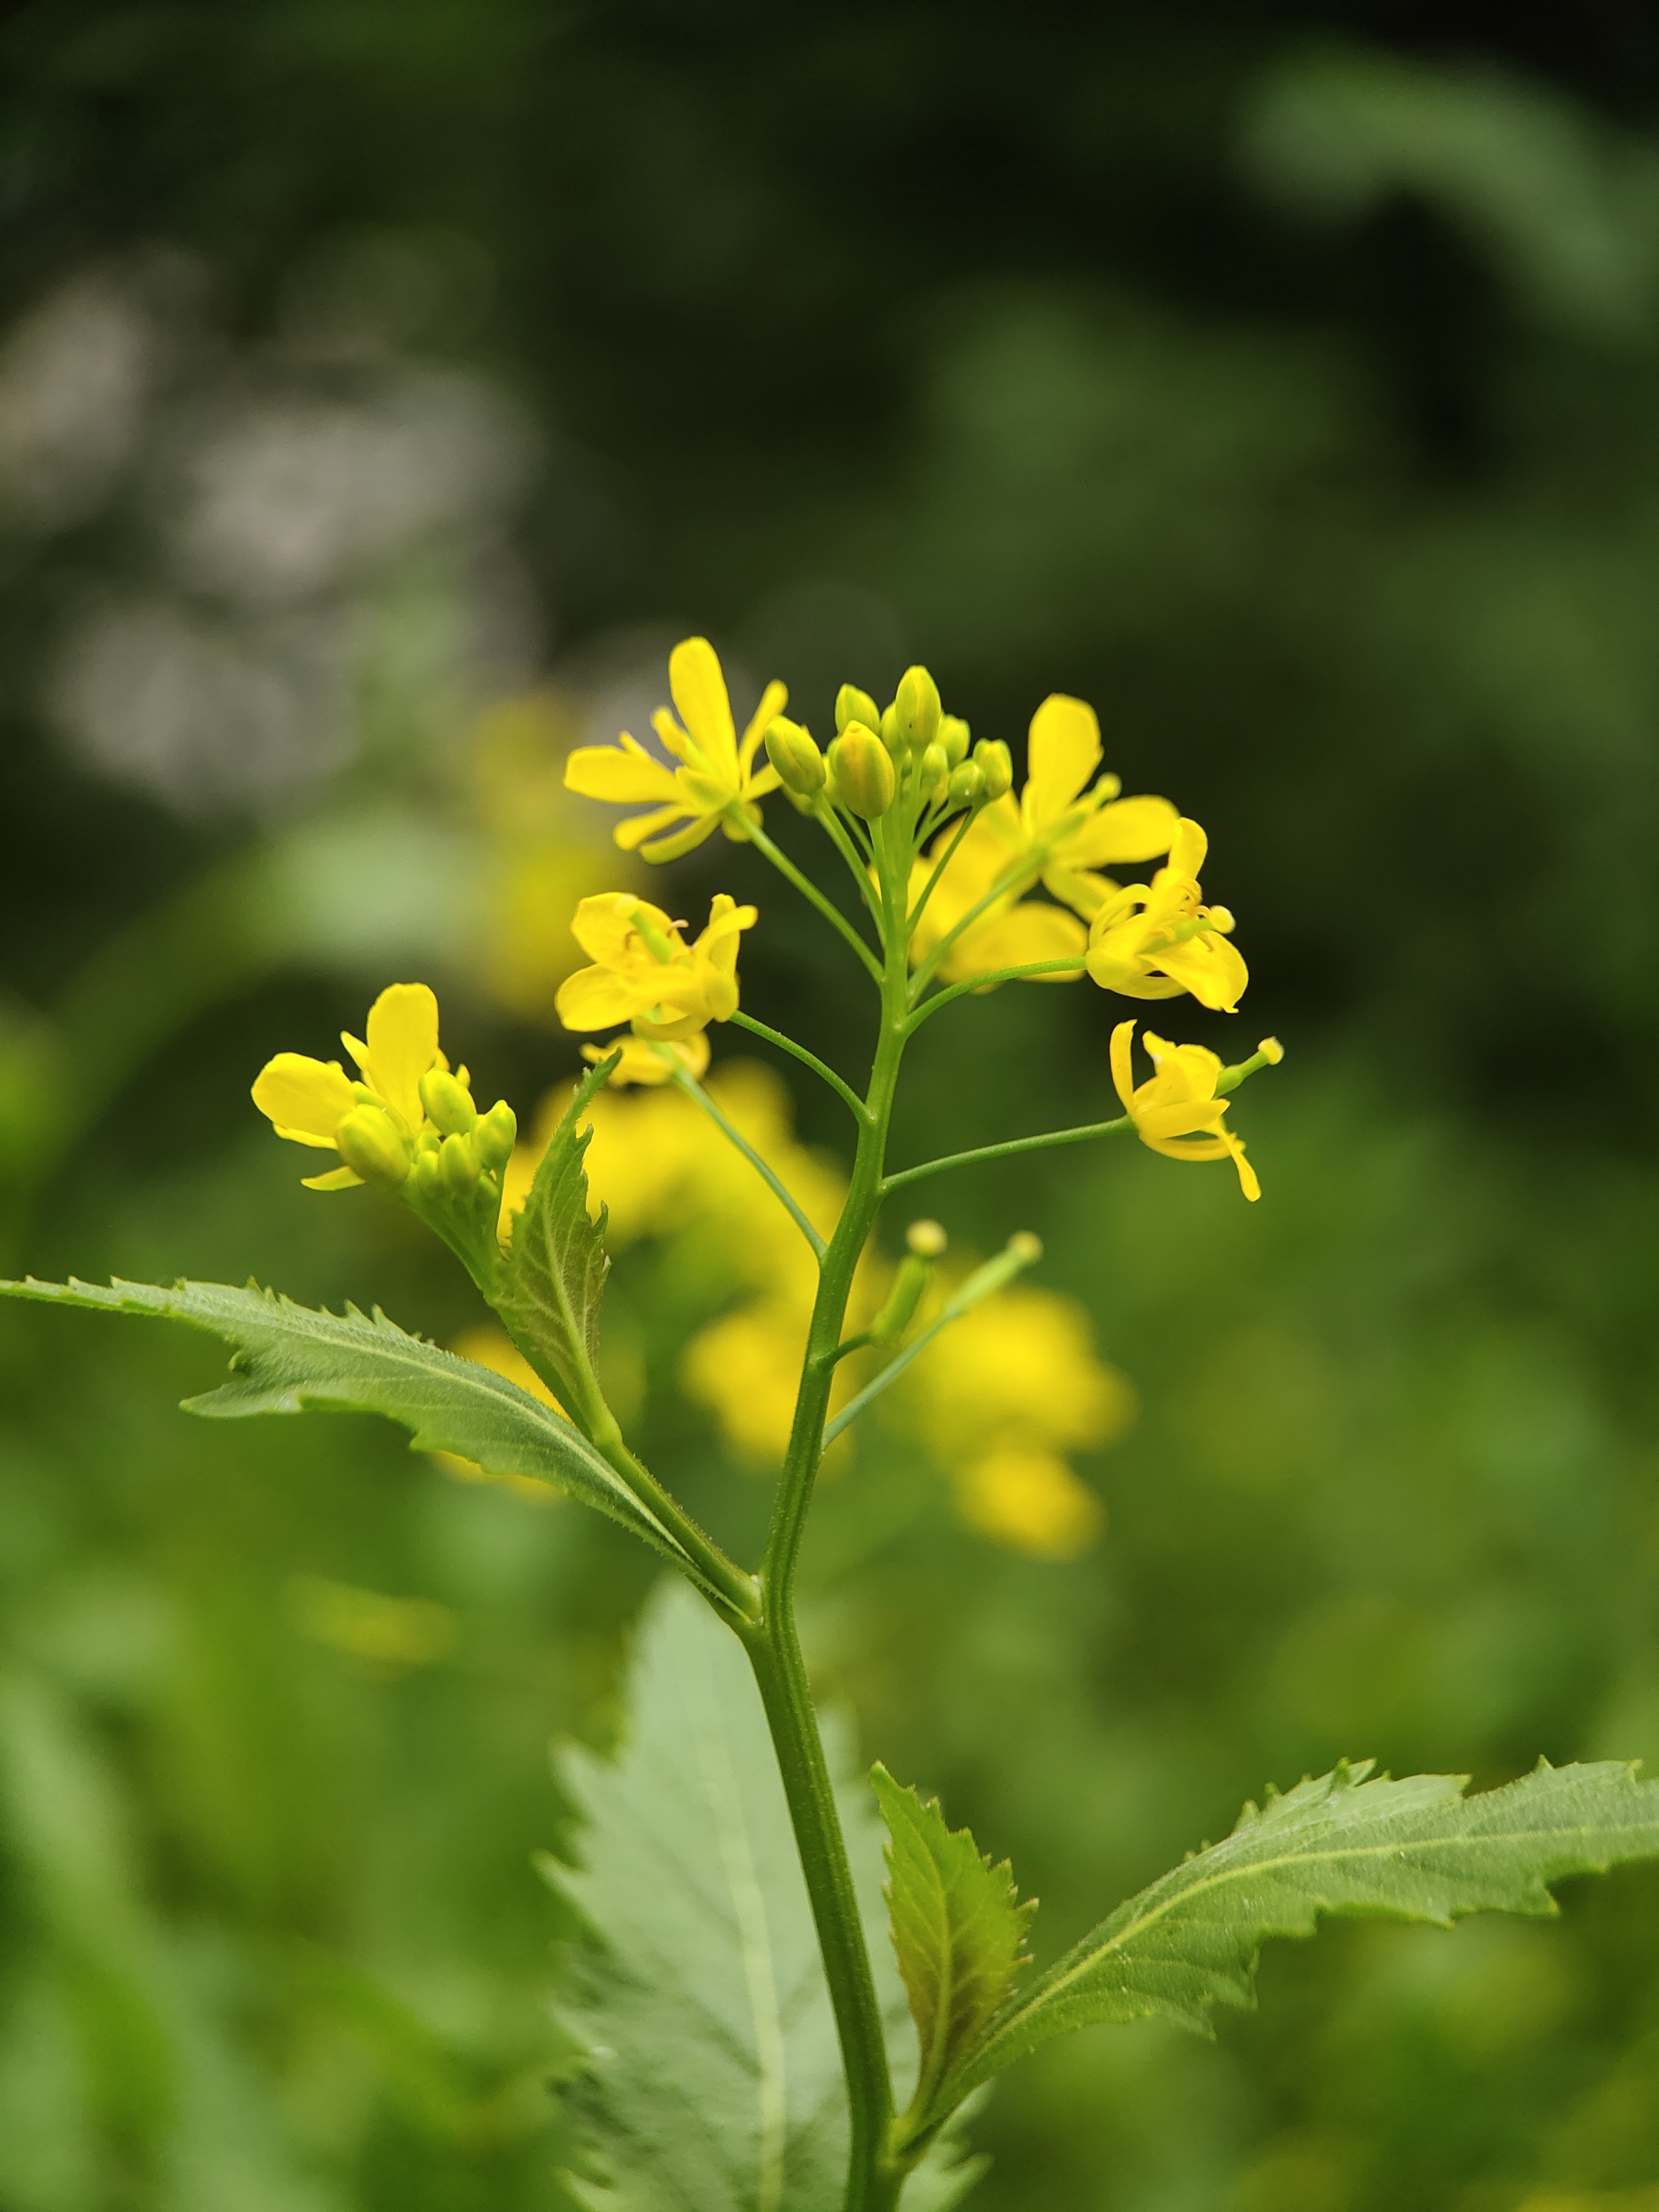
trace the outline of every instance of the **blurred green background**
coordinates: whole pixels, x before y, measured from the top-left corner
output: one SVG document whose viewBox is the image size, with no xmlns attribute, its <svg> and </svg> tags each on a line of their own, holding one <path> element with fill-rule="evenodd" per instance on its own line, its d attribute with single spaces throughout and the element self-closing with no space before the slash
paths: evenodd
<svg viewBox="0 0 1659 2212">
<path fill-rule="evenodd" d="M 474 1320 L 459 1279 L 390 1206 L 307 1194 L 246 1098 L 271 1050 L 326 1051 L 385 981 L 418 973 L 441 988 L 449 1047 L 524 1114 L 576 1060 L 549 1017 L 573 893 L 616 877 L 604 811 L 560 798 L 560 749 L 641 723 L 677 635 L 711 635 L 745 708 L 775 673 L 820 731 L 842 678 L 878 689 L 921 657 L 979 734 L 1014 738 L 1050 689 L 1092 699 L 1126 788 L 1165 791 L 1211 830 L 1206 891 L 1234 908 L 1255 978 L 1241 1027 L 1188 1006 L 1182 1036 L 1289 1047 L 1237 1107 L 1266 1195 L 1120 1147 L 933 1186 L 952 1236 L 983 1251 L 1030 1225 L 1142 1403 L 1129 1434 L 1079 1467 L 1108 1509 L 1103 1540 L 1070 1565 L 1018 1557 L 962 1527 L 941 1476 L 878 1443 L 824 1495 L 805 1626 L 820 1689 L 1039 1893 L 1045 1957 L 1261 1792 L 1349 1753 L 1500 1780 L 1547 1756 L 1659 1756 L 1659 1480 L 1651 1374 L 1659 775 L 1659 28 L 1638 6 L 1485 15 L 1401 5 L 556 7 L 527 0 L 51 0 L 0 22 L 1 1149 L 7 1270 L 272 1280 L 307 1300 L 369 1299 L 447 1342 Z M 210 1345 L 22 1310 L 0 1320 L 0 2208 L 13 2212 L 553 2212 L 571 2145 L 545 2082 L 568 2048 L 546 2011 L 566 1923 L 528 1862 L 568 1833 L 548 1739 L 612 1740 L 624 1640 L 649 1570 L 608 1526 L 442 1475 L 369 1420 L 193 1424 L 174 1407 L 221 1371 Z M 1334 1929 L 1266 1959 L 1262 2006 L 1200 2046 L 1151 2027 L 1079 2036 L 1009 2076 L 980 2126 L 996 2161 L 975 2204 L 1115 2212 L 1651 2212 L 1659 2203 L 1659 1873 L 1571 1887 L 1563 1924 Z M 1109 1006 L 1087 988 L 1006 989 L 925 1033 L 895 1146 L 901 1159 L 1107 1111 Z M 745 1003 L 854 1070 L 869 1018 L 837 944 L 738 849 L 719 843 L 673 871 L 677 910 L 726 888 L 763 906 L 744 952 Z M 643 1447 L 720 1529 L 745 1539 L 765 1498 L 675 1382 L 684 1279 L 625 1255 L 616 1314 L 646 1390 Z M 840 1143 L 834 1103 L 800 1096 L 804 1138 Z"/>
</svg>

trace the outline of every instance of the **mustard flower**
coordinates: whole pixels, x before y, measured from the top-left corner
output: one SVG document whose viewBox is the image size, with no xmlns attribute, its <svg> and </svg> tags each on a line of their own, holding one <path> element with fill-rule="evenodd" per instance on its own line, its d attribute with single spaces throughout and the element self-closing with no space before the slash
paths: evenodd
<svg viewBox="0 0 1659 2212">
<path fill-rule="evenodd" d="M 695 637 L 678 643 L 669 658 L 670 686 L 679 720 L 665 707 L 655 711 L 652 722 L 664 746 L 680 765 L 672 769 L 625 732 L 616 745 L 586 746 L 572 751 L 565 768 L 566 787 L 591 798 L 622 803 L 655 803 L 653 811 L 623 821 L 613 832 L 617 846 L 656 863 L 677 857 L 703 842 L 719 824 L 735 841 L 745 837 L 745 823 L 758 828 L 761 817 L 756 800 L 779 787 L 779 775 L 769 762 L 757 771 L 754 763 L 766 731 L 787 702 L 787 688 L 776 680 L 769 684 L 739 741 L 720 661 L 707 639 Z"/>
<path fill-rule="evenodd" d="M 1140 999 L 1160 999 L 1188 992 L 1211 1010 L 1234 1012 L 1249 980 L 1247 964 L 1229 939 L 1235 921 L 1226 908 L 1203 906 L 1198 876 L 1208 847 L 1206 834 L 1197 823 L 1183 817 L 1178 824 L 1167 865 L 1156 872 L 1151 886 L 1133 884 L 1117 891 L 1096 912 L 1090 927 L 1087 971 L 1101 988 Z"/>
<path fill-rule="evenodd" d="M 357 1064 L 362 1080 L 353 1083 L 338 1061 L 324 1062 L 291 1051 L 278 1054 L 267 1063 L 252 1085 L 252 1099 L 284 1139 L 333 1152 L 393 1182 L 407 1172 L 407 1146 L 427 1123 L 419 1083 L 434 1069 L 447 1073 L 450 1065 L 439 1047 L 439 1010 L 434 993 L 424 984 L 393 984 L 380 993 L 368 1017 L 366 1042 L 343 1032 L 341 1040 Z M 349 1164 L 304 1182 L 308 1188 L 335 1189 L 353 1187 L 366 1178 Z M 465 1089 L 468 1076 L 463 1068 L 457 1079 Z"/>
<path fill-rule="evenodd" d="M 1115 1087 L 1142 1142 L 1156 1152 L 1176 1159 L 1202 1162 L 1228 1158 L 1233 1159 L 1245 1199 L 1253 1202 L 1261 1197 L 1259 1181 L 1244 1156 L 1244 1144 L 1223 1124 L 1229 1101 L 1215 1093 L 1224 1066 L 1218 1054 L 1197 1044 L 1175 1045 L 1147 1032 L 1143 1041 L 1156 1071 L 1152 1079 L 1134 1086 L 1131 1048 L 1135 1023 L 1129 1019 L 1115 1027 L 1109 1048 Z M 1278 1057 L 1279 1048 L 1269 1039 L 1260 1050 L 1269 1060 Z"/>
<path fill-rule="evenodd" d="M 1097 716 L 1085 702 L 1053 694 L 1036 709 L 1029 728 L 1028 779 L 1018 802 L 1010 793 L 985 808 L 967 832 L 921 918 L 913 942 L 913 957 L 921 960 L 1000 882 L 1005 890 L 952 945 L 939 969 L 947 979 L 966 978 L 1006 966 L 1084 954 L 1087 939 L 1084 924 L 1116 892 L 1116 884 L 1098 872 L 1102 866 L 1148 860 L 1169 850 L 1180 817 L 1169 800 L 1152 796 L 1120 798 L 1121 781 L 1109 772 L 1089 782 L 1103 756 Z M 957 830 L 947 829 L 912 875 L 913 903 Z M 1019 902 L 1038 879 L 1063 907 Z"/>
<path fill-rule="evenodd" d="M 740 932 L 754 925 L 758 911 L 720 893 L 711 902 L 709 924 L 691 945 L 682 936 L 684 926 L 633 893 L 613 893 L 581 900 L 571 928 L 592 963 L 568 977 L 557 992 L 555 1006 L 565 1028 L 596 1030 L 629 1022 L 637 1037 L 682 1042 L 702 1031 L 710 1020 L 727 1020 L 738 1007 L 739 996 L 736 969 Z"/>
</svg>

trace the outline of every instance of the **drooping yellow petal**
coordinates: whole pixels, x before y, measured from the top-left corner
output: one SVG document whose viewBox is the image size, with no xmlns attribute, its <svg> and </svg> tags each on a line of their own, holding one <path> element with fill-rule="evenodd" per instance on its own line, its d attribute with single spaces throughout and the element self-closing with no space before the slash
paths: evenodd
<svg viewBox="0 0 1659 2212">
<path fill-rule="evenodd" d="M 585 796 L 605 801 L 629 803 L 672 800 L 677 793 L 673 771 L 624 732 L 617 744 L 578 748 L 570 754 L 565 767 L 565 787 Z"/>
<path fill-rule="evenodd" d="M 1093 709 L 1082 701 L 1063 695 L 1051 695 L 1039 706 L 1030 724 L 1028 779 L 1023 798 L 1027 830 L 1039 833 L 1073 805 L 1100 762 L 1101 748 L 1097 720 Z"/>
<path fill-rule="evenodd" d="M 775 678 L 767 684 L 755 713 L 747 725 L 738 748 L 738 763 L 741 774 L 746 778 L 757 752 L 771 722 L 784 711 L 788 701 L 787 687 Z M 772 787 L 776 787 L 775 775 Z"/>
<path fill-rule="evenodd" d="M 295 1142 L 332 1150 L 338 1124 L 356 1103 L 351 1084 L 338 1062 L 325 1063 L 301 1054 L 284 1051 L 274 1056 L 263 1069 L 251 1089 L 254 1104 L 273 1122 L 279 1135 Z"/>
<path fill-rule="evenodd" d="M 667 1083 L 679 1068 L 697 1080 L 706 1073 L 711 1055 L 706 1030 L 699 1030 L 694 1035 L 680 1042 L 659 1042 L 635 1035 L 625 1036 L 606 1044 L 583 1045 L 582 1057 L 595 1066 L 620 1047 L 623 1057 L 607 1080 L 611 1088 L 635 1085 L 657 1087 Z"/>
<path fill-rule="evenodd" d="M 671 654 L 669 667 L 671 692 L 683 723 L 710 768 L 724 775 L 735 785 L 738 776 L 736 736 L 726 687 L 717 654 L 707 639 L 695 636 L 678 644 Z"/>
<path fill-rule="evenodd" d="M 435 994 L 428 985 L 393 984 L 381 992 L 369 1012 L 366 1031 L 370 1066 L 365 1077 L 380 1097 L 397 1113 L 411 1133 L 420 1130 L 425 1117 L 418 1088 L 419 1079 L 434 1067 L 439 1058 L 439 1009 Z"/>
<path fill-rule="evenodd" d="M 1217 932 L 1207 932 L 1182 945 L 1166 949 L 1157 955 L 1158 963 L 1172 981 L 1212 1010 L 1234 1012 L 1249 979 L 1247 965 L 1231 939 Z"/>
<path fill-rule="evenodd" d="M 561 983 L 555 1000 L 556 1016 L 565 1028 L 580 1030 L 604 1029 L 630 1019 L 653 1003 L 631 980 L 596 964 L 579 970 Z"/>
<path fill-rule="evenodd" d="M 302 1188 L 326 1192 L 362 1186 L 363 1179 L 348 1166 L 343 1166 L 316 1176 L 301 1178 Z"/>
<path fill-rule="evenodd" d="M 1099 808 L 1064 842 L 1064 856 L 1074 866 L 1092 868 L 1141 862 L 1170 852 L 1182 821 L 1171 802 L 1158 797 L 1138 796 L 1114 800 Z"/>
<path fill-rule="evenodd" d="M 1133 1087 L 1131 1046 L 1136 1024 L 1132 1018 L 1115 1025 L 1110 1040 L 1110 1063 L 1115 1087 L 1125 1110 L 1133 1113 Z"/>
<path fill-rule="evenodd" d="M 1176 875 L 1194 879 L 1200 876 L 1207 851 L 1207 835 L 1196 822 L 1184 817 L 1178 819 L 1169 851 L 1168 866 Z"/>
<path fill-rule="evenodd" d="M 675 859 L 701 845 L 712 835 L 720 817 L 711 812 L 695 818 L 683 830 L 670 836 L 651 837 L 650 842 L 640 842 L 637 848 L 643 859 L 656 865 Z M 641 823 L 623 826 L 638 829 L 643 833 L 652 822 L 675 818 L 665 809 L 663 817 L 645 817 Z M 623 842 L 620 829 L 617 834 L 617 843 Z"/>
</svg>

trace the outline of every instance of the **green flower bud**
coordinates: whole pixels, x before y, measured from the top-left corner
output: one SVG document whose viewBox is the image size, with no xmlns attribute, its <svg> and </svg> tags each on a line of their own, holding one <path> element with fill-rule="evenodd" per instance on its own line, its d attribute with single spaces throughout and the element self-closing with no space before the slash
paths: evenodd
<svg viewBox="0 0 1659 2212">
<path fill-rule="evenodd" d="M 902 744 L 910 750 L 920 753 L 933 740 L 941 717 L 939 689 L 927 668 L 914 665 L 902 677 L 891 707 L 896 732 Z"/>
<path fill-rule="evenodd" d="M 890 705 L 881 714 L 879 723 L 879 734 L 889 752 L 896 757 L 902 756 L 905 749 L 903 740 L 898 728 L 896 707 Z"/>
<path fill-rule="evenodd" d="M 954 807 L 978 807 L 985 799 L 984 780 L 978 766 L 974 762 L 964 762 L 952 771 L 948 787 L 948 802 Z"/>
<path fill-rule="evenodd" d="M 343 1162 L 366 1182 L 394 1186 L 402 1185 L 411 1171 L 408 1150 L 389 1115 L 378 1106 L 358 1106 L 345 1116 L 337 1128 L 335 1140 Z"/>
<path fill-rule="evenodd" d="M 478 1155 L 467 1135 L 452 1134 L 445 1137 L 439 1157 L 439 1170 L 441 1182 L 447 1190 L 458 1197 L 468 1196 L 476 1188 L 479 1175 Z"/>
<path fill-rule="evenodd" d="M 856 722 L 873 730 L 879 726 L 880 711 L 872 697 L 855 685 L 846 684 L 840 688 L 836 700 L 835 716 L 837 734 L 843 733 L 851 723 Z"/>
<path fill-rule="evenodd" d="M 511 1158 L 516 1144 L 518 1125 L 514 1109 L 503 1100 L 499 1100 L 478 1121 L 471 1139 L 483 1166 L 489 1171 L 499 1172 Z"/>
<path fill-rule="evenodd" d="M 935 1261 L 947 1249 L 948 1237 L 941 1224 L 929 1217 L 911 1222 L 906 1231 L 907 1249 L 919 1257 Z"/>
<path fill-rule="evenodd" d="M 974 748 L 973 757 L 981 774 L 987 800 L 994 801 L 1003 796 L 1012 788 L 1012 757 L 1007 744 L 1000 740 L 981 740 Z"/>
<path fill-rule="evenodd" d="M 764 740 L 768 756 L 787 793 L 809 799 L 823 787 L 826 779 L 823 756 L 807 729 L 786 717 L 778 715 L 769 725 Z"/>
<path fill-rule="evenodd" d="M 924 793 L 930 797 L 947 785 L 950 771 L 950 765 L 944 748 L 936 743 L 927 745 L 922 755 L 920 769 L 920 783 Z"/>
<path fill-rule="evenodd" d="M 434 1067 L 419 1079 L 419 1094 L 426 1113 L 437 1128 L 447 1135 L 464 1135 L 471 1130 L 477 1120 L 476 1106 L 469 1092 L 453 1074 Z"/>
<path fill-rule="evenodd" d="M 441 1139 L 434 1139 L 432 1148 L 416 1151 L 410 1175 L 410 1185 L 418 1198 L 425 1202 L 433 1200 L 441 1189 L 440 1154 Z"/>
<path fill-rule="evenodd" d="M 831 746 L 828 758 L 833 795 L 837 801 L 868 822 L 884 815 L 892 802 L 896 784 L 891 758 L 873 731 L 855 722 Z"/>
<path fill-rule="evenodd" d="M 934 739 L 944 748 L 950 766 L 953 770 L 965 761 L 969 749 L 970 733 L 969 724 L 960 717 L 941 714 Z"/>
</svg>

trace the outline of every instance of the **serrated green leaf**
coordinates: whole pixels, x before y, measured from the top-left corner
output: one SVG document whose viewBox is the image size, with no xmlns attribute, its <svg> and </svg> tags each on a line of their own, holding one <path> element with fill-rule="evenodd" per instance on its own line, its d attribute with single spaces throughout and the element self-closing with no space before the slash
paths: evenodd
<svg viewBox="0 0 1659 2212">
<path fill-rule="evenodd" d="M 495 1304 L 505 1326 L 535 1367 L 590 1435 L 605 1413 L 595 1377 L 600 1304 L 610 1264 L 605 1244 L 606 1209 L 590 1218 L 584 1160 L 592 1128 L 580 1127 L 581 1114 L 615 1064 L 614 1056 L 592 1067 L 579 1085 L 542 1158 L 523 1208 L 515 1214 Z"/>
<path fill-rule="evenodd" d="M 1321 1914 L 1366 1915 L 1449 1925 L 1483 1910 L 1543 1916 L 1555 1911 L 1550 1883 L 1659 1853 L 1659 1781 L 1643 1782 L 1621 1761 L 1548 1767 L 1498 1789 L 1466 1798 L 1466 1778 L 1434 1776 L 1369 1780 L 1368 1760 L 1247 1806 L 1231 1837 L 1197 1853 L 1127 1903 L 1006 2008 L 935 2099 L 934 2112 L 1052 2037 L 1086 2025 L 1159 2014 L 1207 2034 L 1213 2004 L 1252 2005 L 1256 1955 L 1264 1939 L 1313 1935 Z"/>
<path fill-rule="evenodd" d="M 306 1309 L 268 1290 L 185 1282 L 167 1287 L 115 1281 L 108 1286 L 41 1282 L 0 1282 L 0 1294 L 56 1304 L 177 1320 L 234 1345 L 233 1382 L 185 1402 L 186 1410 L 215 1418 L 326 1409 L 376 1412 L 410 1429 L 415 1450 L 449 1452 L 476 1462 L 494 1476 L 527 1475 L 551 1483 L 629 1528 L 684 1572 L 697 1574 L 683 1547 L 568 1420 L 495 1371 L 404 1332 L 377 1309 L 368 1318 L 350 1307 L 341 1316 Z"/>
<path fill-rule="evenodd" d="M 970 1832 L 948 1830 L 936 1800 L 921 1801 L 914 1789 L 899 1785 L 879 1762 L 871 1777 L 890 1835 L 886 1853 L 890 1936 L 920 2043 L 920 2074 L 914 2108 L 919 2119 L 928 2113 L 937 2087 L 977 2041 L 1008 1996 L 1018 1970 L 1029 1961 L 1023 1944 L 1036 1900 L 1019 1903 L 1008 1861 L 996 1866 L 979 1850 Z"/>
<path fill-rule="evenodd" d="M 544 1869 L 599 1939 L 576 1963 L 577 1992 L 564 2020 L 592 2054 L 586 2075 L 565 2092 L 584 2124 L 601 2172 L 568 2185 L 591 2212 L 839 2212 L 849 2138 L 838 2043 L 803 1878 L 760 1698 L 739 1643 L 690 1593 L 671 1582 L 657 1593 L 641 1625 L 631 1674 L 628 1741 L 613 1762 L 576 1747 L 561 1753 L 560 1772 L 585 1821 L 580 1869 L 544 1861 Z M 885 1939 L 879 1825 L 844 1731 L 830 1730 L 828 1748 L 890 2037 L 915 2070 L 905 2001 Z M 902 2212 L 950 2212 L 982 2169 L 949 2138 L 938 2141 L 907 2185 Z"/>
</svg>

